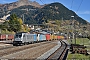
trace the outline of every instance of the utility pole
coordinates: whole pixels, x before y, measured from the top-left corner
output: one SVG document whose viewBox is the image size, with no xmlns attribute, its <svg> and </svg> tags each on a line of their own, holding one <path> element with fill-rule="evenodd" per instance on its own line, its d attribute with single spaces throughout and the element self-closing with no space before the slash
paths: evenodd
<svg viewBox="0 0 90 60">
<path fill-rule="evenodd" d="M 72 17 L 72 21 L 73 29 L 72 28 L 73 32 L 72 31 L 73 35 L 73 39 L 75 40 L 75 45 L 76 43 L 76 36 L 75 25 L 74 20 L 74 16 L 70 16 Z"/>
<path fill-rule="evenodd" d="M 23 25 L 24 23 L 24 13 L 23 15 Z"/>
<path fill-rule="evenodd" d="M 1 30 L 0 28 L 0 32 L 1 34 Z"/>
<path fill-rule="evenodd" d="M 74 21 L 74 16 L 71 16 L 72 20 L 72 28 L 73 26 L 72 30 L 74 30 L 74 26 L 73 19 Z M 73 36 L 73 40 L 74 38 L 74 32 L 72 32 Z"/>
<path fill-rule="evenodd" d="M 64 21 L 63 22 L 63 18 L 62 16 L 62 21 L 61 22 L 63 23 Z M 62 27 L 63 25 L 63 24 L 61 24 Z"/>
</svg>

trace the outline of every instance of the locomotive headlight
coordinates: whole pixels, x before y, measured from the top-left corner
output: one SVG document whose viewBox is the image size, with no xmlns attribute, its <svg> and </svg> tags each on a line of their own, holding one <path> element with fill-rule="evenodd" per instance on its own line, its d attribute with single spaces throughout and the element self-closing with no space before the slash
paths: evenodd
<svg viewBox="0 0 90 60">
<path fill-rule="evenodd" d="M 15 41 L 21 41 L 21 39 L 19 38 L 15 38 Z"/>
</svg>

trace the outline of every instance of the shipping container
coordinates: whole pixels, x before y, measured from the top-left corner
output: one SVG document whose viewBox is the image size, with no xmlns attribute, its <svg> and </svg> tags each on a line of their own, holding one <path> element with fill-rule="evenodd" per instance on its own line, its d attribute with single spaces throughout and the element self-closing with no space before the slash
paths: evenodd
<svg viewBox="0 0 90 60">
<path fill-rule="evenodd" d="M 60 36 L 57 36 L 57 39 L 60 40 Z"/>
<path fill-rule="evenodd" d="M 12 34 L 0 34 L 0 40 L 10 40 L 14 39 L 14 35 Z"/>
<path fill-rule="evenodd" d="M 50 34 L 46 34 L 46 40 L 52 40 L 50 38 Z"/>
<path fill-rule="evenodd" d="M 37 34 L 32 35 L 34 36 L 34 41 L 37 41 Z"/>
<path fill-rule="evenodd" d="M 42 34 L 40 34 L 39 37 L 39 41 L 45 41 L 46 40 L 46 36 Z"/>
<path fill-rule="evenodd" d="M 6 38 L 6 34 L 0 34 L 0 40 L 5 40 Z"/>
<path fill-rule="evenodd" d="M 64 37 L 65 36 L 60 36 L 63 41 Z"/>
<path fill-rule="evenodd" d="M 53 35 L 53 40 L 56 40 L 55 35 Z"/>
<path fill-rule="evenodd" d="M 50 35 L 50 39 L 53 40 L 54 40 L 54 36 L 53 38 L 54 35 Z"/>
<path fill-rule="evenodd" d="M 55 40 L 57 40 L 57 35 L 55 35 Z"/>
<path fill-rule="evenodd" d="M 9 34 L 5 37 L 9 40 L 13 40 L 14 38 L 14 34 Z"/>
</svg>

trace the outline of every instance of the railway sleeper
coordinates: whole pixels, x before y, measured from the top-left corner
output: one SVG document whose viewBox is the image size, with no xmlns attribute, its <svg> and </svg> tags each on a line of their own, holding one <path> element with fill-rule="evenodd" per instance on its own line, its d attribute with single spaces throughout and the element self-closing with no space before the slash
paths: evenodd
<svg viewBox="0 0 90 60">
<path fill-rule="evenodd" d="M 68 54 L 68 50 L 70 49 L 67 49 L 64 55 L 62 60 L 66 60 Z"/>
<path fill-rule="evenodd" d="M 60 48 L 55 51 L 57 52 L 55 52 L 50 56 L 46 59 L 48 60 L 62 60 L 65 54 L 66 54 L 67 48 L 66 50 L 67 45 L 63 42 L 61 40 L 61 47 Z"/>
<path fill-rule="evenodd" d="M 59 58 L 59 60 L 64 60 L 64 59 L 67 60 L 65 59 L 66 58 L 67 52 L 68 49 L 65 49 L 65 51 L 63 53 L 62 56 Z M 64 58 L 65 57 L 65 58 Z"/>
</svg>

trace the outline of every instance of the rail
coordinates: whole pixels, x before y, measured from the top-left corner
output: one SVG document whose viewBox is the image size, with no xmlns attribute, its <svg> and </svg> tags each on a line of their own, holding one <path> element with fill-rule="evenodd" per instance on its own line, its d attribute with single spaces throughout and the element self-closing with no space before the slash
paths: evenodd
<svg viewBox="0 0 90 60">
<path fill-rule="evenodd" d="M 46 59 L 48 60 L 65 60 L 68 52 L 67 45 L 64 41 L 60 41 L 61 43 L 60 49 L 59 47 L 53 54 L 52 54 Z"/>
</svg>

